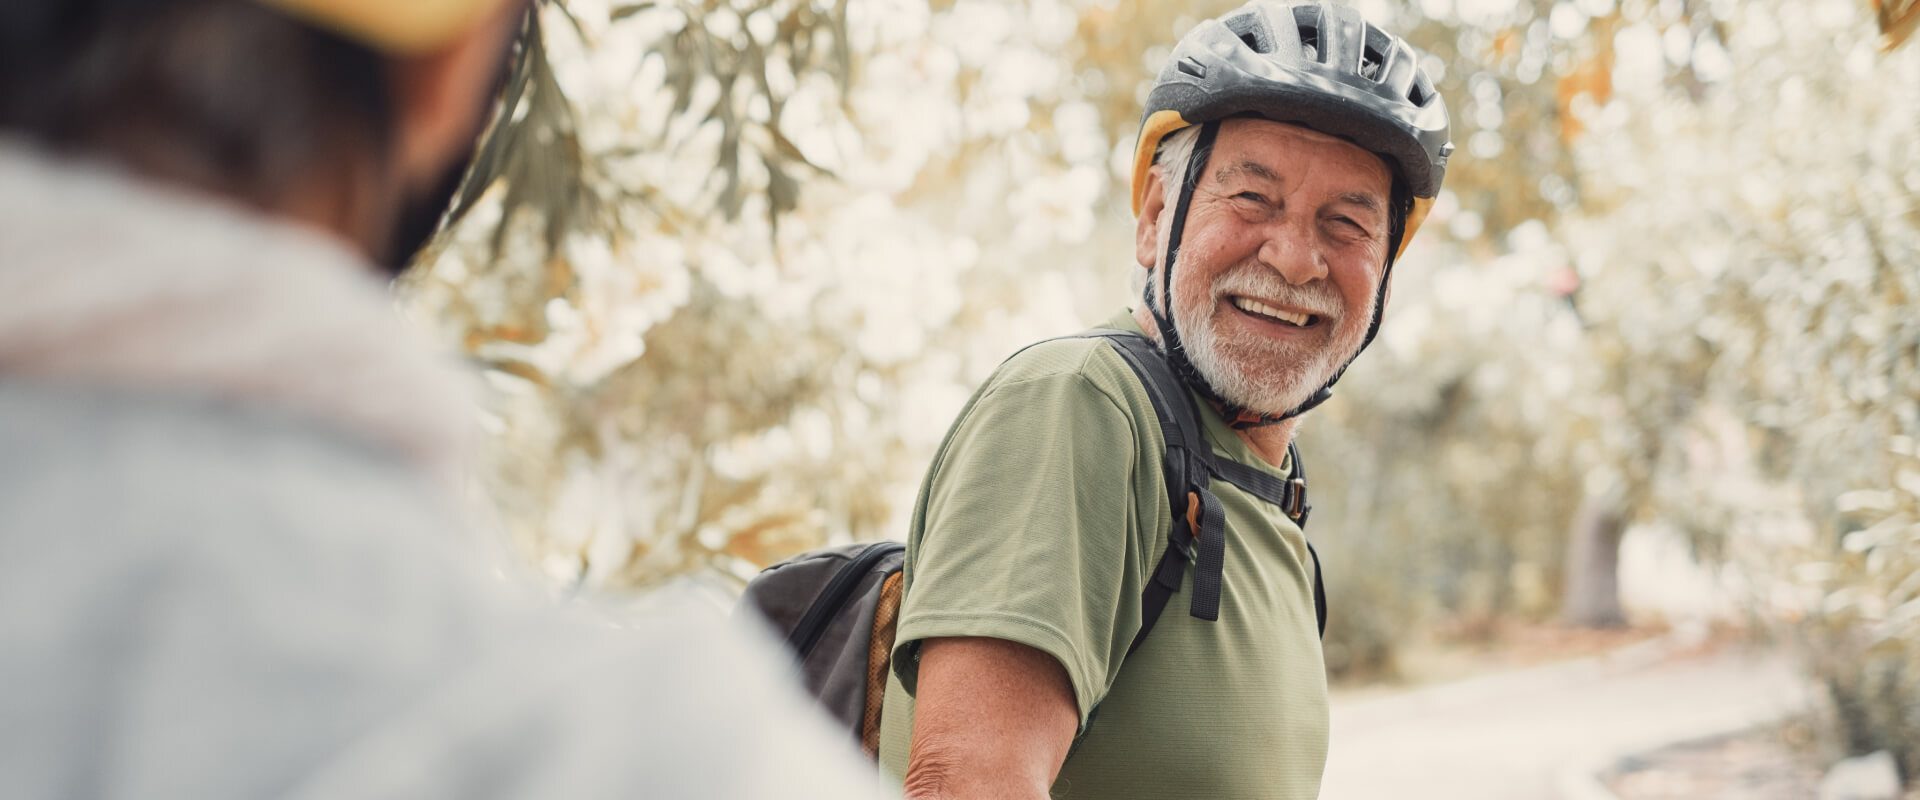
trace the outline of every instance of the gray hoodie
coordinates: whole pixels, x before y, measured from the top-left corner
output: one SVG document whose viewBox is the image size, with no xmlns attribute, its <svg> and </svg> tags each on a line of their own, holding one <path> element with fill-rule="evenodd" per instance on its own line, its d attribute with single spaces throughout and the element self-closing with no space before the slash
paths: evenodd
<svg viewBox="0 0 1920 800">
<path fill-rule="evenodd" d="M 374 275 L 334 241 L 201 198 L 159 190 L 105 170 L 54 161 L 0 140 L 0 796 L 11 798 L 877 798 L 874 770 L 816 716 L 780 673 L 775 648 L 694 603 L 677 603 L 625 630 L 528 602 L 481 568 L 452 492 L 468 413 L 458 381 L 396 318 Z"/>
</svg>

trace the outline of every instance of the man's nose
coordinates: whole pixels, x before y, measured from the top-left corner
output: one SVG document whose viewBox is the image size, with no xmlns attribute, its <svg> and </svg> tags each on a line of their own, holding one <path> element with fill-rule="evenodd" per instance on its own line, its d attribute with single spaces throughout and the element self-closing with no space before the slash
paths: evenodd
<svg viewBox="0 0 1920 800">
<path fill-rule="evenodd" d="M 1324 255 L 1316 245 L 1305 220 L 1289 219 L 1271 226 L 1259 251 L 1259 261 L 1280 274 L 1291 285 L 1302 285 L 1325 278 L 1329 271 Z"/>
</svg>

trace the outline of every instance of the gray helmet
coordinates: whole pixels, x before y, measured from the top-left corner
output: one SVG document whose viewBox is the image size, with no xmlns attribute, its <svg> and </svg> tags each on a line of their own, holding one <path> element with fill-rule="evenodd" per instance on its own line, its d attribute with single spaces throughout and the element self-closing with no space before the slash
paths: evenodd
<svg viewBox="0 0 1920 800">
<path fill-rule="evenodd" d="M 1257 0 L 1219 18 L 1201 23 L 1178 42 L 1148 97 L 1136 152 L 1132 189 L 1135 214 L 1144 206 L 1146 176 L 1161 140 L 1181 128 L 1243 115 L 1300 125 L 1350 141 L 1391 161 L 1410 188 L 1415 202 L 1399 245 L 1402 251 L 1438 193 L 1452 149 L 1446 105 L 1418 63 L 1420 54 L 1399 38 L 1369 23 L 1354 8 L 1323 2 L 1263 2 Z"/>
</svg>

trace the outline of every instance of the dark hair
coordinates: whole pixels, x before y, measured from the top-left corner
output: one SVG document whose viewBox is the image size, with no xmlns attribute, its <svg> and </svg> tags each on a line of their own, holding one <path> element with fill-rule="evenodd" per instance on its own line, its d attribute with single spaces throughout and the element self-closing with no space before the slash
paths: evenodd
<svg viewBox="0 0 1920 800">
<path fill-rule="evenodd" d="M 184 181 L 258 205 L 272 205 L 290 178 L 348 166 L 350 160 L 383 157 L 393 136 L 394 114 L 387 60 L 370 49 L 302 23 L 250 0 L 5 0 L 0 3 L 0 132 L 25 138 L 55 151 L 102 156 L 164 179 Z"/>
</svg>

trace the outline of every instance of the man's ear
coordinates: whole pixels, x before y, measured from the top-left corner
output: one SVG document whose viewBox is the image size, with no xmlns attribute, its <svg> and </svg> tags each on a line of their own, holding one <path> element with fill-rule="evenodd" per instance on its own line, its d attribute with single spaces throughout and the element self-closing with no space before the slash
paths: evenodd
<svg viewBox="0 0 1920 800">
<path fill-rule="evenodd" d="M 1165 210 L 1165 201 L 1162 181 L 1163 171 L 1161 166 L 1155 165 L 1150 168 L 1145 180 L 1143 205 L 1136 222 L 1136 261 L 1142 267 L 1150 271 L 1154 269 L 1159 259 L 1160 222 Z"/>
<path fill-rule="evenodd" d="M 473 140 L 493 99 L 490 95 L 513 36 L 525 11 L 525 3 L 505 2 L 492 18 L 436 51 L 399 57 L 391 63 L 396 117 L 395 164 L 402 179 L 410 184 L 439 177 L 450 164 L 472 150 Z"/>
</svg>

